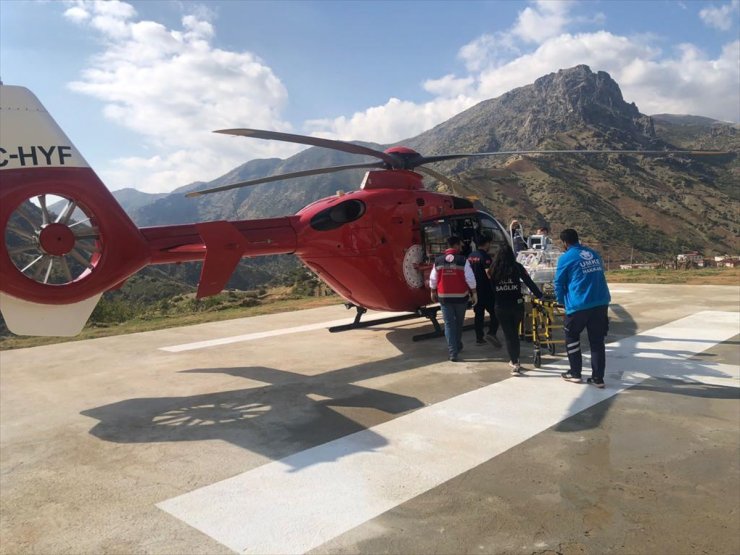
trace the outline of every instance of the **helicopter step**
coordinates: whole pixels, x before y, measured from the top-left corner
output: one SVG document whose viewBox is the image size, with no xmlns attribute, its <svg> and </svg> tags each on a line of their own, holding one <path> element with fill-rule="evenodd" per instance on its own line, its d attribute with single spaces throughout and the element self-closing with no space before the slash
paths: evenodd
<svg viewBox="0 0 740 555">
<path fill-rule="evenodd" d="M 415 342 L 444 336 L 444 327 L 439 323 L 438 318 L 439 306 L 425 307 L 421 307 L 413 313 L 401 314 L 397 316 L 376 319 L 368 321 L 361 321 L 362 316 L 367 312 L 366 308 L 355 305 L 351 303 L 344 303 L 347 309 L 356 308 L 356 314 L 353 323 L 334 326 L 328 328 L 329 332 L 334 333 L 369 327 L 377 325 L 401 321 L 423 317 L 429 319 L 434 327 L 434 331 L 415 335 L 411 338 Z M 471 324 L 463 326 L 463 330 L 469 330 L 475 327 Z"/>
<path fill-rule="evenodd" d="M 425 307 L 420 307 L 413 313 L 409 313 L 366 321 L 361 321 L 362 316 L 367 312 L 366 308 L 355 305 L 351 303 L 344 303 L 347 309 L 356 308 L 356 313 L 353 323 L 334 326 L 327 329 L 332 333 L 334 333 L 364 328 L 377 325 L 401 321 L 423 317 L 429 319 L 434 327 L 434 331 L 422 334 L 418 334 L 412 337 L 413 342 L 444 336 L 444 329 L 438 320 L 439 306 Z M 473 326 L 465 326 L 464 329 L 471 329 Z"/>
</svg>

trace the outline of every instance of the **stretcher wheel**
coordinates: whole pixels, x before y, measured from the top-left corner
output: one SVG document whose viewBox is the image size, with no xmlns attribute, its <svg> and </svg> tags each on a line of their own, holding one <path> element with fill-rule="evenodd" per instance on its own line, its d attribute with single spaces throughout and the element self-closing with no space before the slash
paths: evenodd
<svg viewBox="0 0 740 555">
<path fill-rule="evenodd" d="M 533 364 L 535 368 L 540 368 L 541 366 L 541 353 L 538 351 L 534 353 L 533 360 Z"/>
</svg>

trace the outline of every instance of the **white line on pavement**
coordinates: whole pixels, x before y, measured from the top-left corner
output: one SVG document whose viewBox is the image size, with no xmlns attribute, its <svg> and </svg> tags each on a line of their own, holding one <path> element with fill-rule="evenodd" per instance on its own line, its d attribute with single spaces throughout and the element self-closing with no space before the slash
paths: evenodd
<svg viewBox="0 0 740 555">
<path fill-rule="evenodd" d="M 316 330 L 335 326 L 349 324 L 355 319 L 353 318 L 336 320 L 305 325 L 253 333 L 216 339 L 164 347 L 160 347 L 159 350 L 170 352 L 179 352 L 199 349 L 234 343 L 250 341 L 271 337 Z M 374 319 L 384 318 L 390 316 L 398 316 L 406 313 L 373 313 L 365 319 L 370 322 Z"/>
<path fill-rule="evenodd" d="M 562 381 L 554 368 L 528 372 L 526 377 L 509 379 L 454 397 L 379 425 L 275 461 L 236 476 L 162 502 L 158 506 L 235 551 L 261 554 L 304 553 L 483 463 L 560 422 L 652 376 L 696 380 L 733 380 L 737 371 L 703 361 L 689 358 L 738 334 L 739 313 L 726 312 L 700 312 L 621 341 L 618 349 L 609 354 L 606 390 Z"/>
</svg>

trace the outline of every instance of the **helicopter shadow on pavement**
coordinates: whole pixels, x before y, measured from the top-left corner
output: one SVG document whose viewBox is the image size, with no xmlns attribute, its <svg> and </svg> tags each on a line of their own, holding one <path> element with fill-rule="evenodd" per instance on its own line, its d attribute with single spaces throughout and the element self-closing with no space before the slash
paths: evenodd
<svg viewBox="0 0 740 555">
<path fill-rule="evenodd" d="M 386 439 L 367 428 L 390 419 L 388 415 L 398 415 L 423 407 L 424 403 L 414 397 L 366 387 L 352 383 L 406 371 L 439 361 L 438 355 L 423 345 L 412 342 L 413 329 L 401 329 L 388 332 L 387 338 L 399 348 L 400 354 L 383 360 L 367 362 L 310 376 L 280 369 L 257 366 L 188 369 L 181 373 L 224 374 L 264 382 L 269 385 L 192 396 L 136 398 L 86 410 L 80 414 L 100 420 L 89 432 L 94 436 L 107 441 L 122 443 L 138 443 L 211 440 L 220 439 L 276 460 L 307 449 L 363 430 L 367 432 L 356 446 L 362 451 L 371 451 L 387 444 Z M 362 411 L 363 424 L 353 419 L 352 408 L 373 409 Z M 311 464 L 324 461 L 312 460 Z"/>
</svg>

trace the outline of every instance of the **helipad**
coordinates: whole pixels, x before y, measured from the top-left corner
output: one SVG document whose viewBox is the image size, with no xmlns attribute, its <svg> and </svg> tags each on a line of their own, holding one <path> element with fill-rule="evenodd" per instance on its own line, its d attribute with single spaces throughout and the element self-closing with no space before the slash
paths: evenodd
<svg viewBox="0 0 740 555">
<path fill-rule="evenodd" d="M 420 320 L 337 334 L 325 330 L 350 314 L 340 306 L 0 353 L 1 553 L 484 553 L 740 553 L 738 515 L 740 510 L 738 302 L 740 287 L 630 285 L 614 286 L 606 390 L 566 383 L 557 377 L 564 360 L 549 356 L 545 368 L 510 378 L 502 351 L 475 346 L 468 333 L 462 363 L 448 363 L 442 339 L 415 343 L 410 338 L 429 326 Z"/>
</svg>

